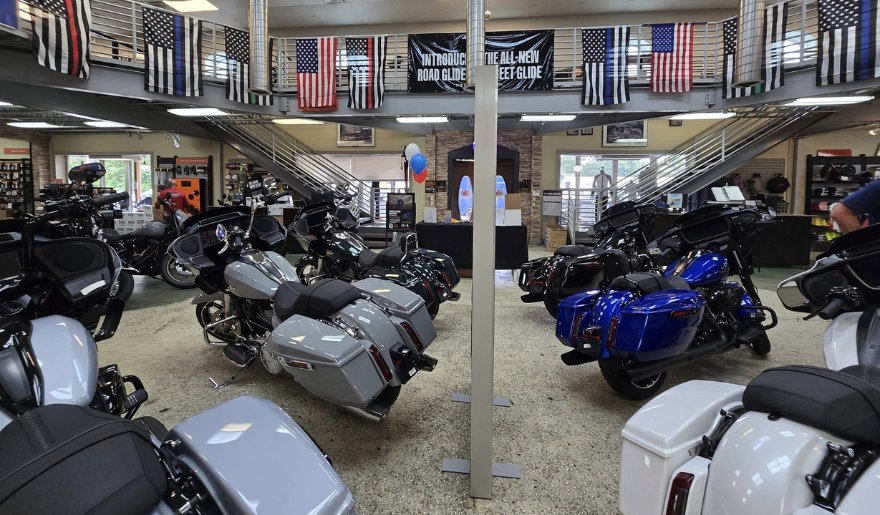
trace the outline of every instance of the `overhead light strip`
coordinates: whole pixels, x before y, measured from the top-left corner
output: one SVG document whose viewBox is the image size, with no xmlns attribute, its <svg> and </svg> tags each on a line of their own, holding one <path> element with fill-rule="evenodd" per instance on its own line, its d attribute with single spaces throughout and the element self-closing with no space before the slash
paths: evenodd
<svg viewBox="0 0 880 515">
<path fill-rule="evenodd" d="M 448 116 L 405 116 L 403 117 L 397 117 L 396 119 L 398 123 L 406 124 L 431 123 L 448 123 Z"/>
<path fill-rule="evenodd" d="M 573 114 L 549 114 L 545 115 L 522 115 L 519 121 L 526 122 L 564 122 L 573 121 L 577 116 Z"/>
<path fill-rule="evenodd" d="M 670 116 L 669 119 L 676 120 L 710 120 L 725 119 L 734 117 L 736 114 L 732 112 L 696 112 L 692 113 L 686 113 Z"/>
<path fill-rule="evenodd" d="M 173 108 L 166 110 L 170 113 L 178 116 L 187 117 L 214 116 L 226 116 L 231 114 L 216 108 Z"/>
<path fill-rule="evenodd" d="M 807 97 L 799 98 L 786 104 L 788 106 L 817 106 L 840 105 L 847 105 L 867 102 L 873 100 L 874 96 L 862 95 L 858 95 L 856 96 L 829 96 Z"/>
</svg>

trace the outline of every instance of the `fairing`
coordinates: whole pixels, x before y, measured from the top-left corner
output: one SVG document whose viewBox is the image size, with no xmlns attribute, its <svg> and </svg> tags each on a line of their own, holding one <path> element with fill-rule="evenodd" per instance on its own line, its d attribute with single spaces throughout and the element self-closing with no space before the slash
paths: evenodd
<svg viewBox="0 0 880 515">
<path fill-rule="evenodd" d="M 266 400 L 245 396 L 223 403 L 184 422 L 171 430 L 165 441 L 175 443 L 172 451 L 208 485 L 223 513 L 257 514 L 300 513 L 335 515 L 353 513 L 353 495 L 309 436 L 278 406 Z"/>
<path fill-rule="evenodd" d="M 31 346 L 42 375 L 42 405 L 57 404 L 65 404 L 88 406 L 95 394 L 97 383 L 98 362 L 96 344 L 90 332 L 78 321 L 63 316 L 53 315 L 32 320 Z"/>
<path fill-rule="evenodd" d="M 826 367 L 833 370 L 840 370 L 846 367 L 859 364 L 858 345 L 858 325 L 862 312 L 843 313 L 830 322 L 824 333 L 824 355 Z M 880 367 L 880 362 L 874 364 Z"/>
</svg>

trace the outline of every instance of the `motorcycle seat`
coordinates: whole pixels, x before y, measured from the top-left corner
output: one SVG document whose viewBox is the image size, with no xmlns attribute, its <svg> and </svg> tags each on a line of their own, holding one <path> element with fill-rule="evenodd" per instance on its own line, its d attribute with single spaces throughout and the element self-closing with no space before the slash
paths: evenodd
<svg viewBox="0 0 880 515">
<path fill-rule="evenodd" d="M 559 256 L 575 257 L 585 255 L 589 253 L 589 249 L 582 245 L 566 245 L 558 248 L 553 254 Z"/>
<path fill-rule="evenodd" d="M 146 238 L 153 239 L 160 239 L 165 236 L 166 226 L 163 222 L 156 221 L 152 221 L 137 229 L 128 234 L 132 237 Z"/>
<path fill-rule="evenodd" d="M 669 289 L 691 289 L 686 281 L 677 276 L 665 277 L 658 274 L 650 273 L 630 273 L 612 280 L 609 287 L 616 290 L 629 291 L 642 294 L 646 294 Z"/>
<path fill-rule="evenodd" d="M 405 254 L 400 247 L 390 247 L 376 253 L 369 250 L 365 250 L 359 254 L 358 259 L 360 266 L 366 269 L 372 268 L 376 266 L 392 267 L 400 265 L 404 261 Z"/>
<path fill-rule="evenodd" d="M 109 234 L 105 233 L 105 238 L 108 243 L 111 243 L 127 239 L 133 238 L 135 236 L 131 233 L 121 234 L 115 233 L 117 234 Z"/>
<path fill-rule="evenodd" d="M 743 405 L 747 410 L 768 413 L 795 421 L 839 436 L 857 442 L 880 446 L 880 368 L 863 365 L 855 365 L 838 371 L 808 366 L 786 366 L 765 370 L 748 384 L 743 394 Z"/>
<path fill-rule="evenodd" d="M 356 300 L 363 298 L 360 290 L 346 282 L 336 279 L 324 279 L 309 286 L 294 282 L 286 282 L 279 287 L 274 298 L 274 311 L 280 320 L 284 320 L 296 314 L 316 319 L 327 318 Z"/>
</svg>

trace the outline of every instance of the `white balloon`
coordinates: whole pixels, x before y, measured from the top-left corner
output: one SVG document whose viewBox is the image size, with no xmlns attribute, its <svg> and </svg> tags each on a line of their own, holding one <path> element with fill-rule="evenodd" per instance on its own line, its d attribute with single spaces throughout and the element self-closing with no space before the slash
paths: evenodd
<svg viewBox="0 0 880 515">
<path fill-rule="evenodd" d="M 411 160 L 413 156 L 421 153 L 420 147 L 415 143 L 409 143 L 405 148 L 405 154 L 407 161 Z"/>
</svg>

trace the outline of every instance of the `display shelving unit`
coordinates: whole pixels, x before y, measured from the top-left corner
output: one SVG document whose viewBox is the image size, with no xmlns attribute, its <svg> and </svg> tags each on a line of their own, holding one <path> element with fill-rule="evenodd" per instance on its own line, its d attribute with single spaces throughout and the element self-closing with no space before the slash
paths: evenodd
<svg viewBox="0 0 880 515">
<path fill-rule="evenodd" d="M 10 208 L 17 205 L 20 210 L 30 213 L 34 213 L 34 195 L 32 161 L 28 158 L 20 159 L 0 159 L 0 208 Z"/>
</svg>

